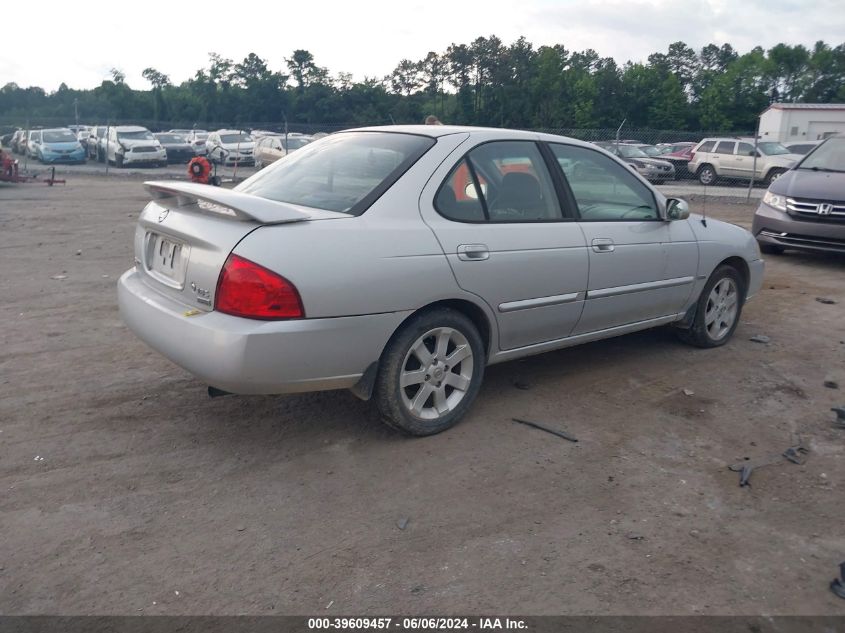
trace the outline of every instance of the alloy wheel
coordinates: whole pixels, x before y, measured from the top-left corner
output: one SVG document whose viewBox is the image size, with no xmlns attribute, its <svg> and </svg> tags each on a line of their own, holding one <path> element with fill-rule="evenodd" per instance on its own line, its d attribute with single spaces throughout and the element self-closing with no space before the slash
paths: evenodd
<svg viewBox="0 0 845 633">
<path fill-rule="evenodd" d="M 737 313 L 739 296 L 737 286 L 733 279 L 726 277 L 715 284 L 708 298 L 705 314 L 705 326 L 710 337 L 714 341 L 718 341 L 724 338 L 731 330 L 737 317 Z"/>
<path fill-rule="evenodd" d="M 436 419 L 454 410 L 465 397 L 473 379 L 474 360 L 472 350 L 468 340 L 459 330 L 447 327 L 437 327 L 423 334 L 411 345 L 402 363 L 400 375 L 400 391 L 403 404 L 410 413 L 417 418 L 429 420 Z"/>
</svg>

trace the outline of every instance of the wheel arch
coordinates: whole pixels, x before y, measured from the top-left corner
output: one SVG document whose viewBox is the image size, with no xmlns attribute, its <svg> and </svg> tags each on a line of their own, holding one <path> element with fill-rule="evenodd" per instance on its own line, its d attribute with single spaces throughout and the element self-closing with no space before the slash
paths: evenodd
<svg viewBox="0 0 845 633">
<path fill-rule="evenodd" d="M 724 265 L 732 267 L 740 274 L 743 284 L 743 290 L 747 293 L 750 281 L 750 269 L 748 264 L 745 259 L 739 256 L 731 256 L 722 260 L 714 269 L 715 270 Z"/>
<path fill-rule="evenodd" d="M 363 400 L 369 400 L 372 396 L 374 386 L 383 357 L 390 344 L 407 323 L 421 314 L 443 308 L 452 309 L 464 315 L 475 325 L 482 339 L 488 359 L 492 352 L 492 347 L 495 334 L 494 323 L 484 309 L 476 303 L 467 299 L 452 298 L 431 302 L 413 311 L 396 327 L 379 352 L 378 359 L 369 365 L 359 381 L 350 389 L 354 395 Z"/>
</svg>

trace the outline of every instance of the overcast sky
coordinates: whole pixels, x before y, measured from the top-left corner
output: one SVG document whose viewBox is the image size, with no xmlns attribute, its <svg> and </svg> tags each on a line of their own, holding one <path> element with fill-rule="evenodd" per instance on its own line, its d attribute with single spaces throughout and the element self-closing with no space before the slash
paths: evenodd
<svg viewBox="0 0 845 633">
<path fill-rule="evenodd" d="M 536 46 L 561 43 L 569 50 L 595 49 L 600 55 L 613 57 L 621 64 L 628 60 L 643 61 L 652 52 L 665 50 L 671 42 L 682 40 L 697 50 L 707 43 L 730 43 L 742 53 L 758 45 L 768 48 L 779 42 L 811 46 L 820 39 L 835 47 L 845 41 L 845 7 L 842 0 L 513 0 L 348 1 L 266 2 L 151 0 L 132 2 L 89 0 L 58 4 L 15 1 L 4 3 L 2 11 L 4 29 L 0 57 L 0 87 L 8 82 L 54 90 L 63 82 L 76 89 L 98 86 L 113 66 L 123 70 L 131 87 L 149 88 L 140 71 L 152 66 L 179 83 L 207 64 L 211 50 L 239 62 L 251 51 L 268 61 L 271 68 L 278 71 L 294 49 L 303 48 L 312 52 L 318 65 L 327 67 L 331 73 L 351 72 L 356 80 L 387 75 L 401 58 L 420 59 L 430 50 L 442 52 L 452 43 L 468 43 L 479 35 L 498 35 L 507 45 L 523 34 Z"/>
</svg>

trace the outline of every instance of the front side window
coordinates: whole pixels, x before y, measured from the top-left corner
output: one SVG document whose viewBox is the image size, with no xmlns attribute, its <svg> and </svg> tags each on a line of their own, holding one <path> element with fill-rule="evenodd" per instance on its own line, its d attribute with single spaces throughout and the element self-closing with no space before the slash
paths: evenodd
<svg viewBox="0 0 845 633">
<path fill-rule="evenodd" d="M 435 205 L 442 215 L 460 221 L 519 222 L 544 222 L 561 220 L 562 216 L 551 179 L 539 149 L 533 141 L 499 141 L 480 145 L 472 150 L 455 168 L 441 187 L 436 198 Z M 454 194 L 456 207 L 451 203 Z"/>
<path fill-rule="evenodd" d="M 749 143 L 741 142 L 738 144 L 737 155 L 744 156 L 753 156 L 754 152 L 754 146 Z"/>
<path fill-rule="evenodd" d="M 585 221 L 639 221 L 660 219 L 655 199 L 651 191 L 627 169 L 611 158 L 602 153 L 578 146 L 559 144 L 550 144 L 553 153 L 565 175 L 576 201 L 581 219 Z"/>
<path fill-rule="evenodd" d="M 385 132 L 348 132 L 326 137 L 284 157 L 245 181 L 236 190 L 272 200 L 355 215 L 363 213 L 372 201 L 394 182 L 435 143 L 433 138 L 415 135 Z"/>
</svg>

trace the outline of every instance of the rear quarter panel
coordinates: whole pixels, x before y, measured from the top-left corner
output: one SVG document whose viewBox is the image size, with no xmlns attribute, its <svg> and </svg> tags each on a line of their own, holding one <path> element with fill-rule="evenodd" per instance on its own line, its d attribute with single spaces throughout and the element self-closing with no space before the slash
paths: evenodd
<svg viewBox="0 0 845 633">
<path fill-rule="evenodd" d="M 444 136 L 361 216 L 335 220 L 317 221 L 262 227 L 250 234 L 236 247 L 234 252 L 275 271 L 292 282 L 299 290 L 307 318 L 317 318 L 371 314 L 413 310 L 443 299 L 466 299 L 478 304 L 476 298 L 458 287 L 441 247 L 432 232 L 420 217 L 418 203 L 421 190 L 436 167 L 466 138 L 466 133 Z"/>
</svg>

